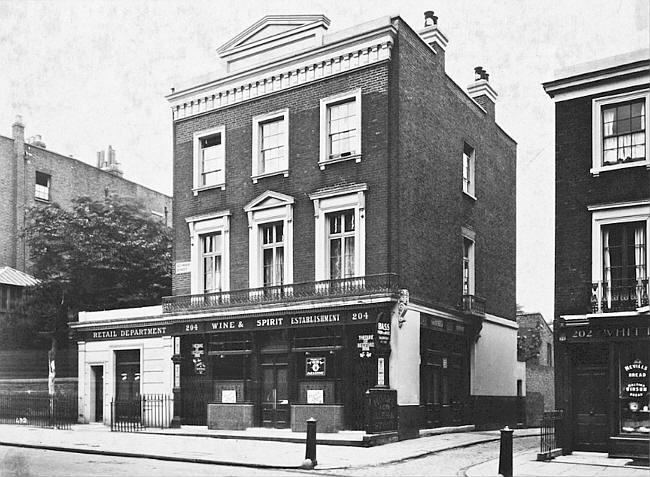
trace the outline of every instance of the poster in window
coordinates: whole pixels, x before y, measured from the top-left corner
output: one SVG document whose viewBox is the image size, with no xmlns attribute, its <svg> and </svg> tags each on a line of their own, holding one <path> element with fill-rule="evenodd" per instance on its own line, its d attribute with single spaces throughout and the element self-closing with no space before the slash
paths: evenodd
<svg viewBox="0 0 650 477">
<path fill-rule="evenodd" d="M 221 395 L 221 402 L 224 403 L 236 403 L 236 390 L 234 389 L 223 389 Z"/>
<path fill-rule="evenodd" d="M 192 356 L 192 361 L 194 365 L 194 370 L 195 374 L 202 375 L 206 372 L 206 366 L 203 360 L 204 351 L 204 347 L 203 343 L 193 343 L 191 352 Z"/>
<path fill-rule="evenodd" d="M 305 376 L 313 377 L 316 376 L 326 376 L 326 357 L 306 357 L 306 363 Z"/>
<path fill-rule="evenodd" d="M 324 400 L 324 391 L 321 389 L 310 389 L 308 390 L 307 391 L 307 404 L 323 404 Z"/>
</svg>

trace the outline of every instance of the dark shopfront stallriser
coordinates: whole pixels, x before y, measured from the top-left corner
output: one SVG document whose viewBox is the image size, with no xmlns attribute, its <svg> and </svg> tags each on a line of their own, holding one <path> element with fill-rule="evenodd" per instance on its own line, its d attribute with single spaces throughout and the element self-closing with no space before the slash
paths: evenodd
<svg viewBox="0 0 650 477">
<path fill-rule="evenodd" d="M 364 309 L 359 311 L 325 312 L 321 315 L 337 316 L 337 324 L 319 323 L 283 315 L 281 325 L 277 317 L 264 317 L 272 328 L 239 331 L 237 325 L 203 333 L 181 336 L 180 396 L 182 400 L 181 419 L 182 424 L 207 425 L 218 428 L 273 427 L 292 427 L 292 413 L 295 421 L 292 428 L 297 429 L 304 425 L 304 413 L 320 412 L 319 428 L 323 430 L 364 429 L 366 390 L 377 385 L 377 320 L 386 321 L 390 312 L 377 309 Z M 389 383 L 386 364 L 385 383 Z"/>
<path fill-rule="evenodd" d="M 596 322 L 592 324 L 572 327 L 561 325 L 558 329 L 558 342 L 556 360 L 558 406 L 568 410 L 567 417 L 565 451 L 579 450 L 607 452 L 613 457 L 648 458 L 650 422 L 648 391 L 650 384 L 647 370 L 650 356 L 650 330 L 645 317 L 639 317 L 639 321 L 618 319 L 618 323 Z"/>
</svg>

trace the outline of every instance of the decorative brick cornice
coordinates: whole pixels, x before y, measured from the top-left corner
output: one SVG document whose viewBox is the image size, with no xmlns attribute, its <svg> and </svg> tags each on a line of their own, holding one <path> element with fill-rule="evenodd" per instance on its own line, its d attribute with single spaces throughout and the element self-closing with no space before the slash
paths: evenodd
<svg viewBox="0 0 650 477">
<path fill-rule="evenodd" d="M 272 72 L 265 68 L 265 72 L 251 71 L 244 78 L 237 74 L 235 79 L 227 77 L 208 84 L 196 91 L 173 93 L 167 97 L 171 105 L 173 120 L 180 120 L 287 89 L 374 64 L 390 59 L 392 43 L 392 37 L 385 35 L 373 41 L 366 41 L 361 44 L 357 43 L 346 48 L 291 63 Z"/>
</svg>

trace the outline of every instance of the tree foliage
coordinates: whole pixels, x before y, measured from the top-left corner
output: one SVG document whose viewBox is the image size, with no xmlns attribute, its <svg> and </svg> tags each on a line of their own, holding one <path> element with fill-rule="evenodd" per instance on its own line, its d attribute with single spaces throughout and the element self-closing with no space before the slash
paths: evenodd
<svg viewBox="0 0 650 477">
<path fill-rule="evenodd" d="M 32 264 L 32 274 L 40 280 L 40 284 L 31 290 L 24 305 L 21 322 L 15 329 L 16 345 L 27 345 L 26 340 L 38 340 L 39 332 L 50 332 L 62 339 L 66 332 L 65 322 L 75 318 L 76 312 L 159 304 L 162 297 L 171 293 L 171 230 L 134 202 L 110 195 L 104 200 L 95 200 L 85 197 L 74 199 L 71 210 L 66 210 L 55 204 L 45 207 L 38 206 L 28 210 L 25 231 Z"/>
</svg>

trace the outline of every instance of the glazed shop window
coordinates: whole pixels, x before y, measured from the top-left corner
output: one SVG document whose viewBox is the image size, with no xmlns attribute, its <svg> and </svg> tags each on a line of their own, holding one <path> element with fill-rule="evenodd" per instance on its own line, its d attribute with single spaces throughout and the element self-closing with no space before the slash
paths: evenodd
<svg viewBox="0 0 650 477">
<path fill-rule="evenodd" d="M 649 384 L 647 350 L 644 346 L 639 346 L 638 349 L 630 349 L 622 351 L 620 357 L 619 379 L 620 383 L 620 430 L 622 434 L 638 434 L 647 436 L 650 432 L 650 414 L 648 388 Z"/>
</svg>

